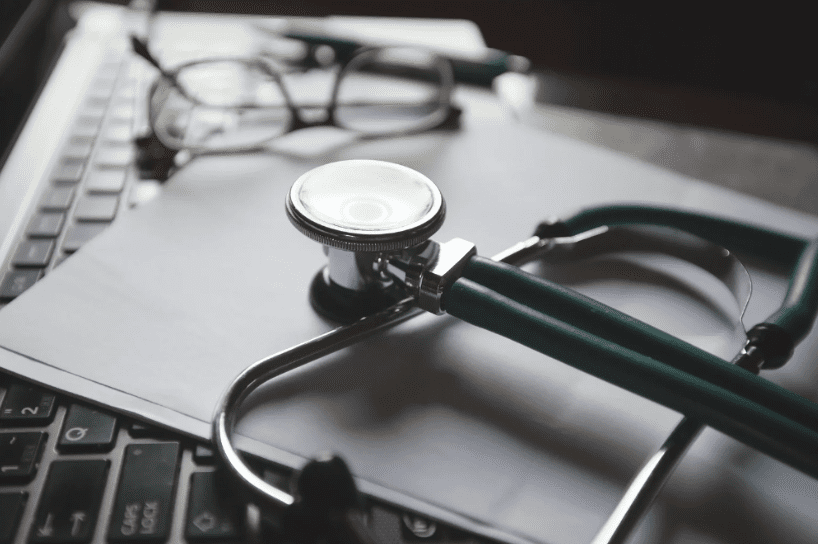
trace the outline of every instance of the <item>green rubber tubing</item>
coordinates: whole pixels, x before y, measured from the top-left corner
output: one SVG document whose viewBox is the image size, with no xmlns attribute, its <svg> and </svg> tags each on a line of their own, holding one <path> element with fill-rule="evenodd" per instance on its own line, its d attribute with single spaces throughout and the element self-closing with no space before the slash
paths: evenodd
<svg viewBox="0 0 818 544">
<path fill-rule="evenodd" d="M 586 209 L 563 221 L 562 225 L 566 230 L 565 235 L 574 235 L 602 226 L 652 225 L 671 227 L 693 234 L 731 250 L 748 254 L 790 271 L 790 281 L 784 304 L 765 321 L 782 328 L 791 336 L 794 345 L 800 342 L 811 330 L 818 307 L 818 241 L 810 240 L 731 220 L 682 210 L 644 205 L 614 205 Z"/>
<path fill-rule="evenodd" d="M 513 266 L 474 256 L 464 269 L 463 276 L 525 306 L 577 328 L 619 345 L 723 388 L 808 427 L 818 430 L 818 405 L 773 383 L 650 325 L 566 287 L 533 275 Z"/>
<path fill-rule="evenodd" d="M 445 292 L 443 302 L 448 313 L 468 322 L 499 334 L 588 373 L 694 418 L 818 479 L 818 430 L 813 429 L 719 386 L 561 321 L 502 295 L 467 278 L 461 277 Z"/>
</svg>

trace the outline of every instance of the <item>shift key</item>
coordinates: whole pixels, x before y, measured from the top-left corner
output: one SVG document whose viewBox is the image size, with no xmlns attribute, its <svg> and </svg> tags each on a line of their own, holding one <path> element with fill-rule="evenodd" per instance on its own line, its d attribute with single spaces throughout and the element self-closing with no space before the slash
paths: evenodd
<svg viewBox="0 0 818 544">
<path fill-rule="evenodd" d="M 120 542 L 163 541 L 167 539 L 169 533 L 177 473 L 179 450 L 179 442 L 164 442 L 148 444 L 131 444 L 126 449 L 124 463 L 113 510 L 108 535 L 109 541 Z"/>
</svg>

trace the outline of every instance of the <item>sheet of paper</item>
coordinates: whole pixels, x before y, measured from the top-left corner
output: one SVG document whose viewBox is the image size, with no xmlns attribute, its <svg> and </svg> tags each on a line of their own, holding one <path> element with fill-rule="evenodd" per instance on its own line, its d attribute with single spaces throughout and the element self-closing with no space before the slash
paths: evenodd
<svg viewBox="0 0 818 544">
<path fill-rule="evenodd" d="M 270 155 L 195 159 L 169 182 L 156 200 L 130 212 L 0 313 L 0 367 L 27 378 L 205 440 L 210 436 L 210 420 L 218 399 L 231 379 L 252 362 L 331 329 L 306 302 L 309 282 L 325 261 L 320 247 L 297 232 L 284 216 L 284 197 L 291 183 L 310 168 L 336 159 L 367 158 L 393 161 L 421 171 L 438 184 L 447 201 L 449 218 L 435 239 L 467 238 L 487 257 L 530 235 L 539 220 L 602 202 L 656 202 L 748 219 L 800 234 L 818 234 L 818 220 L 719 189 L 583 144 L 500 121 L 468 122 L 463 130 L 354 144 L 317 158 Z M 244 449 L 296 467 L 306 458 L 328 449 L 346 456 L 363 489 L 446 519 L 479 525 L 488 534 L 497 529 L 522 541 L 587 543 L 619 497 L 621 487 L 679 419 L 676 413 L 608 385 L 511 342 L 446 317 L 422 316 L 383 335 L 338 353 L 264 387 L 248 400 L 237 441 Z M 696 482 L 696 492 L 683 485 L 669 488 L 670 498 L 727 489 L 740 494 L 754 515 L 741 515 L 747 525 L 778 526 L 779 504 L 795 505 L 782 516 L 802 542 L 818 539 L 818 521 L 805 505 L 818 495 L 817 483 L 714 432 L 706 431 L 679 469 L 686 482 Z M 670 290 L 636 287 L 621 278 L 578 287 L 715 352 L 727 350 L 718 339 L 724 322 Z M 816 344 L 811 336 L 790 365 L 772 378 L 815 399 L 818 373 L 809 363 Z M 746 319 L 751 323 L 762 319 L 781 301 L 783 282 L 770 273 L 754 271 L 755 294 Z M 785 497 L 767 495 L 770 470 L 790 483 L 778 487 Z M 648 522 L 638 540 L 651 535 Z"/>
</svg>

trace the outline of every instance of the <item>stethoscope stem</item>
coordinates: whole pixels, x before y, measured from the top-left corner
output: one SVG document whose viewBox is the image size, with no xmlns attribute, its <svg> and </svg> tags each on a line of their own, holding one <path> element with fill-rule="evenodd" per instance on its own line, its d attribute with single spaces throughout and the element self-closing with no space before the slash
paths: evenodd
<svg viewBox="0 0 818 544">
<path fill-rule="evenodd" d="M 233 445 L 232 436 L 238 415 L 238 408 L 248 396 L 260 386 L 270 380 L 395 326 L 425 312 L 419 308 L 415 297 L 407 297 L 384 310 L 349 324 L 334 329 L 324 334 L 258 361 L 247 368 L 231 383 L 222 398 L 213 421 L 213 441 L 227 468 L 259 498 L 266 504 L 274 508 L 286 508 L 297 500 L 293 495 L 266 482 L 255 474 L 246 464 Z M 553 246 L 552 241 L 534 236 L 496 255 L 491 259 L 519 266 L 540 257 Z"/>
<path fill-rule="evenodd" d="M 214 418 L 213 429 L 213 440 L 220 454 L 231 472 L 251 489 L 257 497 L 275 507 L 288 507 L 296 501 L 294 496 L 269 484 L 255 474 L 245 463 L 233 446 L 231 438 L 238 414 L 237 409 L 250 394 L 267 381 L 356 343 L 370 336 L 388 329 L 424 312 L 417 307 L 414 297 L 409 297 L 380 312 L 363 318 L 351 324 L 339 327 L 324 334 L 263 359 L 250 366 L 233 381 L 223 396 Z"/>
</svg>

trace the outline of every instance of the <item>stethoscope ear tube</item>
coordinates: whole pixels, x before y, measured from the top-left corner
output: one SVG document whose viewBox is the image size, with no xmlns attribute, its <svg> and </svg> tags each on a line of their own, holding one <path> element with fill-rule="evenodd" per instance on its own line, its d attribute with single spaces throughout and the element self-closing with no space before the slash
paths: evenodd
<svg viewBox="0 0 818 544">
<path fill-rule="evenodd" d="M 447 312 L 473 324 L 486 328 L 622 387 L 695 418 L 817 478 L 818 476 L 818 405 L 685 342 L 567 288 L 528 274 L 518 268 L 474 257 L 443 298 Z M 535 234 L 541 238 L 571 237 L 604 226 L 665 226 L 693 234 L 732 250 L 741 251 L 791 271 L 790 283 L 783 305 L 764 322 L 750 329 L 746 349 L 761 354 L 762 368 L 776 368 L 786 363 L 795 346 L 812 328 L 818 308 L 818 242 L 722 218 L 687 211 L 640 205 L 617 205 L 587 209 L 566 220 L 542 223 Z"/>
<path fill-rule="evenodd" d="M 792 274 L 787 293 L 779 310 L 766 319 L 766 323 L 779 327 L 790 335 L 793 346 L 803 340 L 812 328 L 818 308 L 818 240 L 812 240 L 803 250 Z"/>
<path fill-rule="evenodd" d="M 682 210 L 643 205 L 614 205 L 585 209 L 566 220 L 540 224 L 536 234 L 542 237 L 569 236 L 602 226 L 653 225 L 675 228 L 703 238 L 730 250 L 740 252 L 763 260 L 772 265 L 785 269 L 790 275 L 789 287 L 782 306 L 765 321 L 749 331 L 750 340 L 757 343 L 765 354 L 766 363 L 764 368 L 778 368 L 786 362 L 794 348 L 811 330 L 818 312 L 818 240 L 811 240 L 728 219 Z"/>
<path fill-rule="evenodd" d="M 602 226 L 652 225 L 670 227 L 692 234 L 728 249 L 757 257 L 775 265 L 784 266 L 789 273 L 807 244 L 803 238 L 724 218 L 676 209 L 644 205 L 612 205 L 585 209 L 567 219 L 553 223 L 542 224 L 538 229 L 537 235 L 541 237 L 570 236 Z"/>
<path fill-rule="evenodd" d="M 497 293 L 527 306 L 536 311 L 603 339 L 647 356 L 655 360 L 714 384 L 777 412 L 809 428 L 818 429 L 818 405 L 778 385 L 757 376 L 693 345 L 571 289 L 526 272 L 516 267 L 475 256 L 466 267 L 463 276 Z"/>
<path fill-rule="evenodd" d="M 467 278 L 459 278 L 451 287 L 443 299 L 447 312 L 463 320 L 506 337 L 625 389 L 690 416 L 818 479 L 818 432 L 772 410 L 712 383 L 664 364 L 656 360 L 568 324 L 502 295 Z"/>
</svg>

